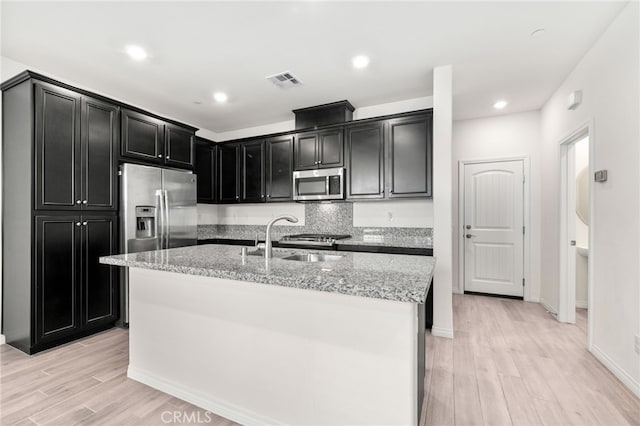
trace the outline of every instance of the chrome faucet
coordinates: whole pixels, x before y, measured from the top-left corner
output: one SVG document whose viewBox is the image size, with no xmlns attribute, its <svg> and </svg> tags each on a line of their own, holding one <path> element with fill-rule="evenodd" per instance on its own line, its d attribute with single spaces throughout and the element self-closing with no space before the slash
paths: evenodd
<svg viewBox="0 0 640 426">
<path fill-rule="evenodd" d="M 289 215 L 281 215 L 271 220 L 267 225 L 266 231 L 265 250 L 265 259 L 269 259 L 272 258 L 272 248 L 271 229 L 274 224 L 278 221 L 282 220 L 286 220 L 292 223 L 296 223 L 299 221 L 296 217 Z"/>
</svg>

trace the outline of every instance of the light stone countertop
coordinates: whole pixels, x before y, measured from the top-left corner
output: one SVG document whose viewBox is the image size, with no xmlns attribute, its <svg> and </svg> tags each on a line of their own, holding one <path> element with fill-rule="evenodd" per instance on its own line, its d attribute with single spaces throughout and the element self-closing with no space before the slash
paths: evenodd
<svg viewBox="0 0 640 426">
<path fill-rule="evenodd" d="M 393 237 L 385 236 L 382 238 L 368 239 L 364 237 L 358 238 L 350 238 L 336 241 L 336 245 L 370 246 L 379 247 L 415 248 L 428 249 L 433 247 L 431 242 L 425 237 Z"/>
<path fill-rule="evenodd" d="M 424 303 L 431 283 L 435 262 L 434 257 L 389 254 L 344 252 L 334 253 L 342 256 L 339 260 L 313 263 L 280 259 L 286 255 L 304 253 L 317 253 L 312 250 L 282 249 L 273 248 L 274 258 L 267 262 L 260 256 L 240 256 L 240 246 L 209 244 L 204 245 L 103 257 L 99 258 L 101 263 L 119 266 L 133 267 L 265 284 L 320 291 L 402 302 Z"/>
<path fill-rule="evenodd" d="M 336 245 L 368 246 L 377 247 L 415 248 L 424 249 L 433 248 L 431 242 L 425 237 L 397 237 L 385 236 L 381 238 L 366 239 L 365 237 L 354 237 L 336 241 Z M 227 232 L 225 233 L 219 233 L 203 235 L 198 235 L 198 240 L 215 239 L 220 239 L 255 240 L 256 232 Z M 289 235 L 284 233 L 272 233 L 273 241 L 277 241 L 285 235 Z M 264 241 L 264 232 L 258 234 L 261 241 Z"/>
</svg>

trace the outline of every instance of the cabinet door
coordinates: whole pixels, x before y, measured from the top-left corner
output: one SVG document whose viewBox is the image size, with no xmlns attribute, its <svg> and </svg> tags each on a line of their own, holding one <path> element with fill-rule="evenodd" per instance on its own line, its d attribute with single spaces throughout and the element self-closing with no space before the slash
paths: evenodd
<svg viewBox="0 0 640 426">
<path fill-rule="evenodd" d="M 35 209 L 77 210 L 81 208 L 81 188 L 80 131 L 80 119 L 81 99 L 80 95 L 68 90 L 44 84 L 37 84 L 35 91 L 35 144 L 36 156 Z"/>
<path fill-rule="evenodd" d="M 82 274 L 81 279 L 82 287 L 82 311 L 81 315 L 83 327 L 91 327 L 100 325 L 110 322 L 114 322 L 117 318 L 117 299 L 118 271 L 116 267 L 99 263 L 99 257 L 117 254 L 117 215 L 110 216 L 83 216 L 81 221 L 82 225 Z"/>
<path fill-rule="evenodd" d="M 142 160 L 149 163 L 162 164 L 164 153 L 164 123 L 160 120 L 135 112 L 123 109 L 121 114 L 122 138 L 121 156 Z"/>
<path fill-rule="evenodd" d="M 218 145 L 218 189 L 219 201 L 227 203 L 239 201 L 238 179 L 239 175 L 238 158 L 239 146 L 234 144 Z"/>
<path fill-rule="evenodd" d="M 389 198 L 404 197 L 431 197 L 432 179 L 432 118 L 430 114 L 425 116 L 411 117 L 389 120 L 387 123 L 388 135 L 387 139 L 389 164 L 388 170 Z"/>
<path fill-rule="evenodd" d="M 117 210 L 117 149 L 119 140 L 118 125 L 119 107 L 88 98 L 82 98 L 81 124 L 82 186 L 82 210 Z"/>
<path fill-rule="evenodd" d="M 215 184 L 215 167 L 216 163 L 215 146 L 207 141 L 197 140 L 195 144 L 195 167 L 194 171 L 197 176 L 197 199 L 198 203 L 216 203 Z"/>
<path fill-rule="evenodd" d="M 264 141 L 256 141 L 254 142 L 246 142 L 241 144 L 241 160 L 242 164 L 241 171 L 241 186 L 242 188 L 240 201 L 245 202 L 263 202 L 265 197 L 264 184 Z"/>
<path fill-rule="evenodd" d="M 266 202 L 279 201 L 288 201 L 292 199 L 293 151 L 293 136 L 284 136 L 271 139 L 266 141 L 267 153 L 266 190 Z"/>
<path fill-rule="evenodd" d="M 58 339 L 74 333 L 79 329 L 79 290 L 78 279 L 81 254 L 80 247 L 81 223 L 78 216 L 36 216 L 36 234 L 35 273 L 36 295 L 35 312 L 36 344 Z"/>
<path fill-rule="evenodd" d="M 343 129 L 337 129 L 318 133 L 318 162 L 319 160 L 318 167 L 321 168 L 342 167 L 344 165 L 343 158 Z"/>
<path fill-rule="evenodd" d="M 318 136 L 316 132 L 310 133 L 300 134 L 296 136 L 295 149 L 295 170 L 316 169 L 318 164 L 317 144 Z"/>
<path fill-rule="evenodd" d="M 194 165 L 194 132 L 190 130 L 171 124 L 165 124 L 165 164 L 172 166 L 186 168 L 192 168 Z"/>
<path fill-rule="evenodd" d="M 368 125 L 346 128 L 347 164 L 347 197 L 358 199 L 384 198 L 384 140 L 383 125 L 380 121 Z"/>
</svg>

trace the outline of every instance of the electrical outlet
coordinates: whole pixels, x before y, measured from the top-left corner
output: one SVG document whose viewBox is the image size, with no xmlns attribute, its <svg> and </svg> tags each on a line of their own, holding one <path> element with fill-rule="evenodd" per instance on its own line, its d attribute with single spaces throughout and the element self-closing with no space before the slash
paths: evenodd
<svg viewBox="0 0 640 426">
<path fill-rule="evenodd" d="M 640 335 L 635 335 L 634 338 L 635 345 L 634 346 L 635 352 L 640 355 Z"/>
</svg>

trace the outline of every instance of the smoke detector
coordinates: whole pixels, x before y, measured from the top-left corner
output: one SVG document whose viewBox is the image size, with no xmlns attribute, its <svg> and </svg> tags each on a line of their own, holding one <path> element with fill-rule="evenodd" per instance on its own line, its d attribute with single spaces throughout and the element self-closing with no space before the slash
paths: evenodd
<svg viewBox="0 0 640 426">
<path fill-rule="evenodd" d="M 302 83 L 292 72 L 287 71 L 266 77 L 267 81 L 268 80 L 281 89 L 288 89 L 297 86 L 302 85 Z"/>
</svg>

